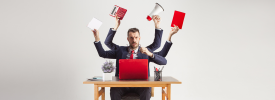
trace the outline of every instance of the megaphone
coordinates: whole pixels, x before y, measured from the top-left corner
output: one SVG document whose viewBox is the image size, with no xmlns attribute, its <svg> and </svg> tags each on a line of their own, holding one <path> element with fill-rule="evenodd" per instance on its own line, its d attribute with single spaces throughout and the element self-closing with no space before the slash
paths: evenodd
<svg viewBox="0 0 275 100">
<path fill-rule="evenodd" d="M 163 7 L 157 3 L 156 4 L 152 12 L 147 16 L 147 20 L 150 21 L 152 20 L 153 15 L 157 15 L 159 13 L 164 11 Z"/>
</svg>

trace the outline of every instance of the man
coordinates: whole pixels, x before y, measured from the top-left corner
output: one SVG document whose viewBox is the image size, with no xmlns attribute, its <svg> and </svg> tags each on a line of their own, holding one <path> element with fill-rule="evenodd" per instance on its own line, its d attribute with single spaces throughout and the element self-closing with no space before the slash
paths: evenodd
<svg viewBox="0 0 275 100">
<path fill-rule="evenodd" d="M 119 59 L 147 59 L 149 60 L 148 65 L 148 72 L 150 72 L 149 69 L 149 62 L 151 61 L 161 65 L 165 65 L 167 62 L 165 58 L 163 57 L 162 56 L 166 56 L 172 44 L 172 43 L 165 45 L 165 47 L 160 51 L 162 52 L 152 53 L 152 51 L 150 48 L 140 47 L 139 46 L 140 37 L 138 29 L 134 28 L 130 28 L 128 32 L 128 36 L 127 39 L 130 45 L 129 47 L 121 46 L 116 47 L 116 50 L 106 51 L 102 48 L 100 41 L 98 29 L 93 31 L 95 39 L 95 43 L 94 43 L 98 52 L 99 56 L 105 58 L 109 58 L 116 59 L 116 67 L 117 65 L 116 72 L 116 76 L 118 76 L 119 71 L 119 67 L 118 63 Z M 123 88 L 119 87 L 112 87 L 110 91 L 111 99 L 112 100 L 120 100 L 123 95 L 128 92 L 134 92 L 140 95 L 140 99 L 143 100 L 150 100 L 151 95 L 151 91 L 149 87 L 133 87 L 131 88 L 127 87 Z M 176 33 L 177 33 L 178 29 L 178 27 L 174 27 L 170 32 L 170 37 L 169 41 L 171 41 L 171 36 Z M 150 73 L 147 74 L 150 76 Z M 161 56 L 159 55 L 157 54 L 161 54 Z M 128 52 L 131 51 L 131 53 Z"/>
<path fill-rule="evenodd" d="M 162 19 L 158 16 L 160 15 L 155 15 L 154 14 L 153 19 L 155 26 L 155 37 L 154 42 L 150 45 L 146 47 L 149 48 L 153 51 L 154 51 L 160 47 L 162 35 L 163 34 L 163 30 L 161 29 L 159 23 L 160 25 L 160 19 Z M 119 46 L 112 42 L 113 39 L 116 32 L 116 31 L 120 25 L 120 20 L 118 16 L 115 16 L 116 22 L 115 27 L 110 29 L 108 34 L 105 40 L 105 42 L 104 42 L 107 47 L 112 50 L 116 50 Z M 160 52 L 156 53 L 161 56 L 166 57 L 167 54 L 172 44 L 171 39 L 172 35 L 173 35 L 179 30 L 178 26 L 175 26 L 175 24 L 171 31 L 169 35 L 168 39 L 163 48 Z"/>
<path fill-rule="evenodd" d="M 154 51 L 160 47 L 161 43 L 161 39 L 162 37 L 163 31 L 160 27 L 160 17 L 157 15 L 155 15 L 154 14 L 153 19 L 155 26 L 155 38 L 153 42 L 153 43 L 146 47 L 147 48 L 152 49 L 150 50 Z M 113 43 L 112 41 L 117 30 L 120 25 L 121 21 L 120 23 L 120 20 L 118 16 L 115 16 L 115 18 L 116 22 L 115 27 L 110 29 L 108 34 L 106 38 L 104 44 L 105 42 L 105 44 L 109 49 L 114 50 L 118 49 L 119 46 Z"/>
<path fill-rule="evenodd" d="M 166 59 L 163 57 L 156 54 L 153 54 L 151 48 L 139 47 L 140 36 L 139 38 L 139 32 L 135 29 L 130 29 L 128 34 L 128 38 L 127 39 L 130 45 L 129 47 L 127 46 L 121 46 L 116 49 L 118 50 L 105 51 L 102 47 L 99 36 L 99 32 L 100 31 L 96 30 L 93 31 L 95 39 L 95 45 L 98 53 L 100 57 L 107 58 L 116 59 L 116 71 L 115 75 L 118 76 L 119 74 L 119 59 L 148 59 L 148 72 L 150 72 L 149 69 L 149 62 L 153 62 L 157 64 L 164 65 L 167 63 Z M 151 92 L 149 87 L 140 87 L 136 88 L 132 87 L 134 88 L 111 88 L 111 99 L 114 100 L 120 100 L 122 95 L 123 95 L 128 92 L 131 91 L 138 93 L 140 96 L 141 100 L 150 100 L 151 94 L 150 96 L 150 92 Z"/>
</svg>

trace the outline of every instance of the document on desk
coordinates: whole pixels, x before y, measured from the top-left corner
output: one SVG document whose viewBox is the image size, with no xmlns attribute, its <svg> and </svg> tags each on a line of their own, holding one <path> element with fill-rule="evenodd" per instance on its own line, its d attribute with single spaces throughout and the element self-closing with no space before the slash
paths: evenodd
<svg viewBox="0 0 275 100">
<path fill-rule="evenodd" d="M 92 78 L 88 78 L 88 80 L 93 81 L 102 81 L 102 76 L 95 76 Z"/>
<path fill-rule="evenodd" d="M 93 18 L 89 23 L 87 26 L 88 27 L 92 30 L 97 29 L 98 30 L 102 24 L 102 22 L 95 18 Z"/>
<path fill-rule="evenodd" d="M 87 80 L 94 81 L 104 81 L 101 79 L 89 79 Z"/>
</svg>

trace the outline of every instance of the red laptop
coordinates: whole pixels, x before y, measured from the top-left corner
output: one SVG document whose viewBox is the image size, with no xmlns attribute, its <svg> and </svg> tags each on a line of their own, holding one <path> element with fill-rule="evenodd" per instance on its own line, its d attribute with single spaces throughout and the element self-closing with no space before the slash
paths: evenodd
<svg viewBox="0 0 275 100">
<path fill-rule="evenodd" d="M 148 59 L 119 59 L 119 79 L 148 79 Z"/>
</svg>

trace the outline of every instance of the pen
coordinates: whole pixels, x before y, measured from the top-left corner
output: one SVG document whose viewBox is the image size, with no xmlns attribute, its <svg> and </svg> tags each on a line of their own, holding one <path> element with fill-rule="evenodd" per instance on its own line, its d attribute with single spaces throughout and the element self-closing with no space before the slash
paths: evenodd
<svg viewBox="0 0 275 100">
<path fill-rule="evenodd" d="M 162 71 L 164 67 L 163 65 L 161 71 Z"/>
</svg>

